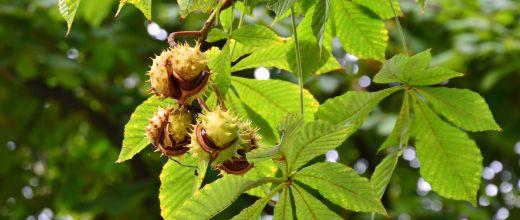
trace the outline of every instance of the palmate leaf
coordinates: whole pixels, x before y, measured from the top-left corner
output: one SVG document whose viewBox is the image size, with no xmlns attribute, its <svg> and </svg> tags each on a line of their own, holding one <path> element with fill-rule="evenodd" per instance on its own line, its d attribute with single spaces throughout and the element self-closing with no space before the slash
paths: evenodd
<svg viewBox="0 0 520 220">
<path fill-rule="evenodd" d="M 386 97 L 395 92 L 401 89 L 401 87 L 393 87 L 376 92 L 364 92 L 350 91 L 340 96 L 328 100 L 320 106 L 316 114 L 316 118 L 328 121 L 335 124 L 341 124 L 346 127 L 352 127 L 353 131 L 358 128 L 377 104 Z"/>
<path fill-rule="evenodd" d="M 195 193 L 198 188 L 198 178 L 195 174 L 195 169 L 193 168 L 182 166 L 171 160 L 169 160 L 164 166 L 160 175 L 161 185 L 159 191 L 159 197 L 161 212 L 161 216 L 165 219 L 173 219 L 173 212 Z M 198 158 L 190 158 L 186 160 L 182 163 L 193 163 Z"/>
<path fill-rule="evenodd" d="M 479 94 L 466 89 L 444 88 L 440 87 L 436 88 L 429 88 L 414 88 L 417 92 L 425 97 L 432 105 L 436 111 L 441 114 L 456 125 L 466 130 L 473 131 L 495 130 L 500 131 L 500 127 L 496 123 L 490 110 L 484 99 Z"/>
<path fill-rule="evenodd" d="M 385 157 L 382 161 L 376 168 L 370 180 L 370 182 L 376 191 L 380 199 L 383 195 L 393 174 L 395 168 L 398 161 L 399 156 L 401 155 L 401 151 L 400 150 L 391 153 Z"/>
<path fill-rule="evenodd" d="M 243 193 L 252 188 L 258 186 L 257 182 L 251 180 L 240 176 L 230 175 L 225 175 L 224 177 L 219 179 L 212 183 L 206 185 L 178 208 L 171 214 L 171 219 L 209 219 L 225 209 Z"/>
<path fill-rule="evenodd" d="M 157 111 L 158 107 L 165 107 L 169 105 L 173 105 L 176 101 L 169 99 L 161 100 L 155 96 L 152 96 L 145 101 L 140 105 L 139 105 L 131 116 L 130 119 L 125 126 L 124 133 L 124 137 L 123 141 L 122 148 L 117 161 L 118 163 L 123 162 L 131 158 L 142 150 L 149 145 L 150 141 L 146 135 L 146 130 L 150 119 L 154 116 L 154 112 Z"/>
<path fill-rule="evenodd" d="M 361 58 L 366 59 L 384 60 L 386 47 L 387 47 L 388 35 L 384 22 L 376 18 L 370 16 L 364 12 L 360 5 L 350 1 L 336 0 L 331 0 L 331 17 L 334 21 L 336 33 L 345 50 L 349 53 Z"/>
<path fill-rule="evenodd" d="M 422 177 L 431 184 L 433 190 L 446 198 L 469 201 L 476 206 L 476 196 L 480 183 L 482 168 L 482 157 L 479 149 L 473 140 L 468 137 L 466 133 L 452 126 L 438 118 L 427 105 L 414 96 L 415 129 L 416 146 L 417 150 L 418 158 L 421 164 L 420 171 Z"/>
<path fill-rule="evenodd" d="M 280 198 L 277 203 L 274 210 L 274 219 L 285 220 L 290 220 L 294 219 L 293 212 L 294 207 L 292 206 L 291 199 L 291 191 L 289 187 L 284 187 L 280 195 Z"/>
<path fill-rule="evenodd" d="M 387 214 L 379 198 L 377 193 L 367 179 L 358 175 L 354 170 L 340 163 L 320 162 L 304 168 L 293 175 L 293 179 L 301 182 L 317 190 L 327 199 L 343 208 L 355 211 L 372 212 L 383 214 Z"/>
<path fill-rule="evenodd" d="M 399 5 L 399 1 L 397 0 L 392 0 L 392 4 L 391 6 L 389 0 L 352 0 L 355 2 L 368 8 L 375 13 L 381 18 L 384 19 L 388 19 L 394 17 L 394 13 L 392 9 L 392 5 L 393 6 L 397 16 L 401 16 L 402 12 Z"/>
<path fill-rule="evenodd" d="M 298 132 L 293 134 L 293 138 L 284 135 L 284 140 L 280 146 L 280 151 L 284 154 L 287 161 L 288 171 L 290 172 L 296 170 L 317 156 L 321 155 L 337 147 L 346 139 L 349 134 L 351 134 L 350 129 L 335 125 L 325 121 L 317 120 L 306 124 L 300 128 Z M 292 140 L 286 142 L 285 140 Z"/>
<path fill-rule="evenodd" d="M 241 211 L 240 213 L 232 218 L 232 220 L 245 220 L 258 219 L 264 208 L 270 200 L 274 195 L 276 193 L 279 191 L 283 188 L 283 184 L 281 184 L 276 187 L 266 196 L 257 200 L 254 204 Z"/>
<path fill-rule="evenodd" d="M 332 211 L 324 204 L 309 193 L 307 192 L 301 187 L 296 184 L 292 184 L 290 187 L 293 193 L 296 209 L 296 215 L 297 219 L 302 220 L 313 219 L 311 220 L 325 219 L 329 220 L 330 219 L 343 219 Z"/>
<path fill-rule="evenodd" d="M 438 67 L 428 68 L 431 58 L 430 50 L 427 50 L 410 57 L 403 54 L 399 54 L 386 61 L 381 69 L 374 78 L 374 82 L 379 83 L 395 83 L 395 82 L 418 86 L 432 85 L 440 83 L 452 78 L 462 76 L 462 74 L 443 67 Z"/>
<path fill-rule="evenodd" d="M 240 100 L 265 119 L 273 129 L 275 129 L 284 116 L 290 113 L 294 113 L 299 112 L 299 88 L 295 84 L 279 80 L 256 80 L 237 77 L 232 77 L 232 83 L 239 96 Z M 305 89 L 304 94 L 304 99 L 305 107 L 304 111 L 305 115 L 305 120 L 312 121 L 313 114 L 317 111 L 319 104 L 309 92 Z"/>
<path fill-rule="evenodd" d="M 125 4 L 128 3 L 132 4 L 136 7 L 145 15 L 146 19 L 147 19 L 150 21 L 152 20 L 152 16 L 151 11 L 152 0 L 120 0 L 120 1 L 117 12 L 116 11 L 116 16 L 118 15 Z"/>
<path fill-rule="evenodd" d="M 59 10 L 61 14 L 65 20 L 67 24 L 67 29 L 66 36 L 69 33 L 72 26 L 73 21 L 80 2 L 80 0 L 59 0 L 58 3 Z"/>
</svg>

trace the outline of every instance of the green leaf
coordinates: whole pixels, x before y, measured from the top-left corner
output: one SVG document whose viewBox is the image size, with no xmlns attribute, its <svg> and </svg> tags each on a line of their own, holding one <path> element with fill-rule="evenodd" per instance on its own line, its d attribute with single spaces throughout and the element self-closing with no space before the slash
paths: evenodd
<svg viewBox="0 0 520 220">
<path fill-rule="evenodd" d="M 229 33 L 232 29 L 232 28 L 234 17 L 233 7 L 229 7 L 224 10 L 220 12 L 219 16 L 220 18 L 219 20 L 222 26 L 223 30 L 227 33 Z"/>
<path fill-rule="evenodd" d="M 388 19 L 394 17 L 394 13 L 392 9 L 392 6 L 393 6 L 397 15 L 397 16 L 401 16 L 402 12 L 399 5 L 399 1 L 397 0 L 392 0 L 392 5 L 391 5 L 389 4 L 389 0 L 352 0 L 355 2 L 368 8 L 375 13 L 381 18 L 384 19 Z"/>
<path fill-rule="evenodd" d="M 287 220 L 289 220 L 294 219 L 293 212 L 293 207 L 291 201 L 291 191 L 288 187 L 284 187 L 281 193 L 280 198 L 277 203 L 274 210 L 274 219 Z"/>
<path fill-rule="evenodd" d="M 254 168 L 248 171 L 244 176 L 244 177 L 252 179 L 258 179 L 266 177 L 275 177 L 275 175 L 278 170 L 278 169 L 276 165 L 273 161 L 274 160 L 252 161 L 252 160 L 248 158 L 248 161 L 254 163 Z M 272 190 L 271 185 L 272 187 L 272 183 L 268 183 L 260 186 L 247 191 L 247 194 L 259 197 L 264 197 L 268 195 Z"/>
<path fill-rule="evenodd" d="M 312 29 L 314 36 L 318 39 L 319 47 L 323 46 L 322 45 L 323 39 L 323 35 L 325 31 L 326 24 L 330 13 L 330 0 L 321 0 L 317 2 L 312 15 Z"/>
<path fill-rule="evenodd" d="M 165 219 L 173 219 L 173 212 L 178 208 L 197 191 L 198 187 L 197 181 L 198 177 L 194 175 L 195 173 L 195 169 L 188 167 L 182 166 L 171 160 L 169 160 L 164 166 L 162 171 L 160 175 L 161 185 L 159 191 L 159 197 L 161 212 L 161 216 Z"/>
<path fill-rule="evenodd" d="M 367 117 L 374 107 L 382 100 L 391 94 L 401 89 L 401 87 L 392 87 L 376 92 L 364 92 L 350 91 L 340 96 L 328 100 L 320 106 L 316 114 L 316 118 L 328 121 L 335 124 L 341 124 L 346 127 L 353 127 L 352 133 L 358 128 Z"/>
<path fill-rule="evenodd" d="M 426 88 L 417 88 L 415 89 L 429 101 L 437 112 L 441 114 L 456 125 L 466 130 L 473 131 L 495 130 L 500 131 L 501 129 L 495 121 L 491 112 L 485 100 L 479 94 L 466 89 L 446 88 L 439 87 L 435 88 Z"/>
<path fill-rule="evenodd" d="M 231 71 L 234 72 L 246 69 L 258 67 L 262 66 L 265 67 L 274 67 L 285 70 L 290 71 L 289 63 L 287 61 L 287 52 L 290 48 L 290 44 L 280 44 L 282 45 L 277 45 L 260 49 L 248 56 L 241 60 L 231 68 Z"/>
<path fill-rule="evenodd" d="M 274 195 L 276 193 L 283 188 L 283 184 L 280 184 L 271 191 L 270 194 L 265 197 L 259 199 L 252 205 L 244 209 L 237 215 L 232 218 L 232 220 L 247 220 L 258 219 L 260 216 L 264 208 Z"/>
<path fill-rule="evenodd" d="M 282 15 L 290 9 L 296 0 L 270 0 L 267 5 L 267 6 L 270 10 L 274 11 L 277 17 Z"/>
<path fill-rule="evenodd" d="M 387 47 L 388 35 L 384 22 L 376 18 L 371 17 L 365 13 L 361 7 L 355 3 L 349 1 L 337 0 L 333 0 L 331 3 L 332 15 L 335 25 L 336 33 L 340 41 L 347 52 L 360 58 L 367 59 L 384 60 L 386 47 Z"/>
<path fill-rule="evenodd" d="M 473 140 L 468 137 L 466 133 L 458 129 L 439 119 L 427 105 L 414 96 L 415 129 L 416 145 L 418 157 L 421 164 L 420 171 L 422 177 L 431 184 L 433 190 L 446 198 L 469 201 L 476 206 L 476 196 L 480 183 L 482 168 L 482 157 L 479 149 Z"/>
<path fill-rule="evenodd" d="M 229 88 L 231 84 L 231 62 L 229 58 L 230 49 L 227 43 L 221 51 L 216 47 L 212 47 L 209 51 L 206 52 L 206 56 L 208 60 L 208 66 L 212 73 L 211 76 L 214 80 L 223 95 L 226 95 Z"/>
<path fill-rule="evenodd" d="M 404 95 L 402 106 L 395 125 L 391 133 L 384 142 L 378 150 L 378 152 L 389 147 L 393 147 L 398 146 L 396 147 L 402 148 L 407 145 L 410 138 L 411 119 L 410 118 L 409 96 L 409 92 L 405 92 Z"/>
<path fill-rule="evenodd" d="M 327 49 L 322 46 L 321 49 L 317 42 L 301 40 L 299 42 L 301 59 L 301 63 L 304 77 L 309 75 L 315 72 L 322 66 L 327 62 L 331 54 Z M 291 43 L 288 51 L 287 52 L 287 61 L 293 73 L 296 73 L 297 67 L 297 62 L 296 64 L 297 59 L 295 45 L 294 43 Z"/>
<path fill-rule="evenodd" d="M 228 93 L 228 97 L 230 102 L 226 103 L 229 109 L 231 110 L 239 116 L 250 121 L 254 127 L 258 128 L 259 130 L 258 132 L 262 138 L 261 137 L 260 143 L 261 141 L 261 147 L 266 146 L 270 146 L 274 145 L 277 140 L 277 136 L 275 135 L 273 130 L 265 119 L 248 106 L 241 101 L 234 93 Z"/>
<path fill-rule="evenodd" d="M 379 83 L 392 83 L 396 82 L 418 86 L 427 85 L 432 85 L 440 83 L 452 78 L 462 76 L 462 74 L 442 67 L 438 67 L 428 68 L 431 58 L 430 50 L 426 50 L 411 57 L 403 54 L 399 54 L 386 61 L 381 69 L 374 78 L 374 82 Z"/>
<path fill-rule="evenodd" d="M 218 5 L 218 0 L 177 0 L 177 2 L 179 6 L 179 13 L 182 19 L 183 18 L 184 18 L 192 12 L 198 10 L 200 10 L 204 12 L 208 12 L 214 8 Z"/>
<path fill-rule="evenodd" d="M 268 122 L 272 129 L 276 129 L 277 125 L 283 118 L 286 114 L 299 112 L 299 87 L 295 84 L 279 80 L 257 80 L 238 77 L 232 77 L 232 83 L 243 103 L 244 103 L 261 116 Z M 319 104 L 307 90 L 304 90 L 304 99 L 305 107 L 304 111 L 305 115 L 305 120 L 311 121 L 313 114 L 317 111 Z"/>
<path fill-rule="evenodd" d="M 309 193 L 307 192 L 301 187 L 296 184 L 293 184 L 290 186 L 293 192 L 296 209 L 296 213 L 297 219 L 304 220 L 311 219 L 315 220 L 322 219 L 343 219 L 332 211 L 324 204 Z"/>
<path fill-rule="evenodd" d="M 435 67 L 428 69 L 421 73 L 422 72 L 414 72 L 416 73 L 410 76 L 411 77 L 409 82 L 411 85 L 420 86 L 433 85 L 441 83 L 446 81 L 452 78 L 457 77 L 463 76 L 463 74 L 443 67 Z"/>
<path fill-rule="evenodd" d="M 351 133 L 349 129 L 342 128 L 341 126 L 335 125 L 325 121 L 318 120 L 305 124 L 295 136 L 291 142 L 283 142 L 280 146 L 280 150 L 285 156 L 287 163 L 289 172 L 296 170 L 317 156 L 321 155 L 339 146 L 347 137 Z M 287 138 L 285 135 L 284 140 Z"/>
<path fill-rule="evenodd" d="M 377 193 L 367 179 L 358 175 L 354 170 L 340 163 L 321 162 L 304 168 L 293 175 L 293 179 L 301 182 L 317 190 L 327 199 L 343 208 L 355 211 L 372 212 L 383 214 L 387 214 L 379 198 Z"/>
<path fill-rule="evenodd" d="M 256 47 L 246 46 L 237 42 L 233 39 L 229 39 L 229 43 L 230 43 L 232 50 L 233 48 L 231 57 L 232 62 L 233 62 L 242 57 L 245 55 L 250 54 L 256 51 L 263 49 L 262 47 Z"/>
<path fill-rule="evenodd" d="M 77 10 L 80 2 L 80 0 L 59 0 L 58 2 L 59 10 L 61 14 L 65 20 L 67 24 L 67 29 L 66 36 L 69 33 Z"/>
<path fill-rule="evenodd" d="M 390 180 L 392 176 L 400 155 L 402 154 L 400 150 L 391 153 L 384 158 L 380 164 L 376 168 L 370 180 L 370 182 L 376 191 L 379 198 L 382 198 Z"/>
<path fill-rule="evenodd" d="M 149 120 L 154 116 L 154 112 L 157 111 L 158 107 L 165 107 L 169 105 L 173 105 L 175 101 L 170 99 L 160 100 L 155 95 L 149 98 L 136 108 L 136 109 L 125 126 L 124 133 L 123 145 L 117 161 L 118 163 L 123 162 L 131 158 L 145 148 L 150 143 L 148 138 L 146 135 L 146 129 L 149 124 Z"/>
<path fill-rule="evenodd" d="M 194 194 L 195 195 L 185 202 L 171 214 L 172 218 L 170 219 L 209 219 L 225 209 L 243 193 L 248 190 L 257 186 L 256 182 L 240 176 L 230 175 L 226 175 L 223 177 L 210 184 L 205 185 L 203 189 Z"/>
<path fill-rule="evenodd" d="M 283 39 L 280 37 L 273 31 L 269 28 L 265 26 L 252 24 L 253 25 L 244 25 L 239 28 L 235 30 L 231 33 L 231 38 L 235 39 L 238 42 L 245 46 L 262 47 L 266 46 L 270 46 L 283 43 Z"/>
<path fill-rule="evenodd" d="M 151 9 L 152 1 L 150 0 L 120 0 L 119 6 L 117 12 L 116 11 L 116 16 L 118 15 L 125 4 L 128 3 L 132 4 L 136 7 L 144 14 L 147 19 L 151 21 L 152 20 Z"/>
<path fill-rule="evenodd" d="M 277 129 L 279 133 L 282 137 L 282 142 L 284 141 L 283 140 L 288 138 L 295 137 L 295 133 L 297 133 L 303 126 L 305 124 L 303 118 L 300 114 L 290 113 L 291 114 L 287 114 L 279 124 L 277 127 Z"/>
<path fill-rule="evenodd" d="M 210 32 L 208 34 L 206 41 L 209 42 L 214 42 L 228 38 L 228 34 L 223 30 L 219 28 L 212 28 Z"/>
<path fill-rule="evenodd" d="M 384 63 L 381 69 L 374 78 L 374 82 L 379 83 L 392 83 L 397 82 L 409 84 L 411 75 L 424 75 L 424 72 L 427 68 L 431 59 L 430 50 L 426 50 L 411 57 L 404 54 L 400 54 L 396 55 Z"/>
</svg>

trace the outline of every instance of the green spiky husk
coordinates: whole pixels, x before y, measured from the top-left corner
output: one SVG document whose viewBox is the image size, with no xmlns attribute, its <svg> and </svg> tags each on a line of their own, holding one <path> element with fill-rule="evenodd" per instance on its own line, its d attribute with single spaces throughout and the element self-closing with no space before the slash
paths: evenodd
<svg viewBox="0 0 520 220">
<path fill-rule="evenodd" d="M 207 63 L 206 59 L 205 54 L 200 51 L 199 45 L 192 47 L 187 44 L 178 44 L 172 48 L 172 57 L 171 61 L 173 70 L 176 75 L 186 81 L 192 80 L 196 78 L 200 75 L 202 71 L 207 69 Z"/>
<path fill-rule="evenodd" d="M 168 70 L 168 63 L 170 59 L 171 61 L 172 55 L 171 50 L 165 50 L 159 55 L 154 58 L 152 65 L 148 74 L 150 78 L 151 87 L 151 91 L 156 95 L 162 98 L 165 98 L 170 96 L 175 88 L 172 88 L 173 84 L 170 81 Z"/>
</svg>

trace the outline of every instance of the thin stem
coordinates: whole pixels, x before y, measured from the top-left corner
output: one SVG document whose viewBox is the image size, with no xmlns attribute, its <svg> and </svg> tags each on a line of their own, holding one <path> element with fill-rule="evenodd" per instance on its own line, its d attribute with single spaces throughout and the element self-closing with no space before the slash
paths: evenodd
<svg viewBox="0 0 520 220">
<path fill-rule="evenodd" d="M 204 26 L 198 31 L 184 31 L 174 32 L 169 35 L 168 40 L 168 42 L 172 48 L 176 45 L 175 38 L 175 37 L 180 36 L 191 36 L 198 37 L 197 42 L 200 45 L 204 42 L 206 38 L 208 33 L 211 29 L 212 28 L 216 18 L 220 11 L 221 11 L 228 7 L 232 4 L 232 0 L 222 0 L 221 2 L 220 0 L 218 5 L 212 12 L 204 24 Z"/>
<path fill-rule="evenodd" d="M 197 100 L 199 104 L 205 111 L 210 112 L 210 110 L 203 99 L 199 97 L 198 96 Z"/>
<path fill-rule="evenodd" d="M 292 27 L 294 36 L 295 46 L 296 57 L 297 69 L 298 81 L 300 93 L 300 112 L 303 118 L 304 114 L 304 108 L 303 87 L 303 78 L 301 62 L 300 48 L 298 39 L 296 22 L 295 17 L 294 9 L 295 8 L 291 7 L 291 11 Z"/>
<path fill-rule="evenodd" d="M 237 29 L 240 28 L 243 22 L 245 15 L 246 14 L 242 12 L 240 17 L 239 22 L 237 26 Z M 233 55 L 235 50 L 236 45 L 236 41 L 235 41 L 231 50 L 230 55 L 230 59 L 233 59 Z M 244 0 L 244 5 L 247 5 L 247 0 Z"/>
<path fill-rule="evenodd" d="M 222 110 L 227 111 L 227 107 L 225 105 L 224 97 L 222 95 L 218 87 L 214 84 L 212 84 L 212 88 L 217 98 L 217 100 L 219 104 L 222 109 Z"/>
<path fill-rule="evenodd" d="M 394 19 L 397 26 L 398 31 L 400 35 L 402 46 L 403 51 L 406 55 L 408 53 L 408 49 L 407 46 L 406 41 L 403 30 L 401 25 L 396 11 L 392 2 L 394 0 L 388 0 L 389 3 L 391 8 L 394 15 Z"/>
</svg>

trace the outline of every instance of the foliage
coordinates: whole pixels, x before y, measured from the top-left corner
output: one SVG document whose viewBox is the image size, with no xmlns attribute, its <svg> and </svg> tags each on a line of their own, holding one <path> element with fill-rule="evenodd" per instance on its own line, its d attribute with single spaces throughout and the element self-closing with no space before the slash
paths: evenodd
<svg viewBox="0 0 520 220">
<path fill-rule="evenodd" d="M 42 54 L 33 57 L 20 52 L 2 63 L 14 63 L 5 70 L 15 73 L 12 88 L 27 88 L 29 94 L 18 94 L 33 101 L 20 104 L 18 98 L 9 96 L 9 110 L 35 108 L 36 116 L 44 104 L 34 97 L 52 98 L 52 106 L 65 106 L 54 110 L 47 120 L 34 128 L 32 117 L 16 116 L 29 119 L 26 127 L 42 132 L 49 126 L 60 128 L 44 142 L 36 135 L 27 138 L 55 154 L 45 159 L 50 167 L 80 167 L 87 177 L 58 179 L 56 175 L 66 175 L 60 170 L 49 171 L 53 176 L 41 180 L 54 184 L 54 191 L 62 187 L 66 189 L 60 197 L 55 191 L 56 204 L 52 205 L 60 213 L 90 209 L 95 217 L 161 216 L 166 219 L 189 218 L 202 219 L 217 218 L 253 219 L 266 213 L 273 214 L 276 219 L 296 218 L 301 219 L 342 218 L 364 215 L 352 212 L 374 213 L 396 217 L 403 210 L 413 210 L 418 200 L 407 179 L 416 179 L 419 174 L 431 185 L 433 191 L 447 199 L 464 200 L 477 206 L 477 192 L 481 186 L 482 162 L 488 160 L 489 143 L 508 138 L 512 122 L 500 123 L 506 132 L 501 136 L 494 134 L 468 134 L 464 132 L 501 131 L 483 97 L 489 101 L 493 111 L 501 103 L 478 88 L 492 89 L 498 79 L 481 82 L 481 78 L 466 74 L 463 80 L 454 79 L 462 73 L 441 66 L 437 48 L 445 49 L 441 43 L 435 44 L 427 36 L 424 44 L 414 44 L 420 37 L 409 42 L 416 52 L 426 45 L 435 47 L 411 56 L 406 53 L 398 54 L 385 61 L 386 54 L 394 54 L 397 49 L 388 36 L 394 36 L 391 18 L 410 13 L 410 5 L 392 0 L 393 8 L 386 1 L 338 0 L 316 1 L 237 1 L 225 10 L 210 10 L 223 6 L 217 1 L 182 1 L 178 0 L 179 16 L 187 19 L 183 29 L 198 28 L 208 13 L 220 12 L 217 26 L 209 31 L 205 47 L 212 82 L 221 93 L 229 110 L 250 121 L 262 137 L 260 148 L 247 153 L 247 158 L 255 164 L 254 168 L 242 176 L 227 174 L 217 177 L 207 164 L 202 164 L 190 155 L 164 160 L 148 152 L 149 139 L 144 135 L 149 121 L 157 107 L 176 104 L 172 99 L 144 98 L 145 86 L 138 85 L 131 93 L 123 92 L 123 81 L 129 72 L 135 72 L 140 81 L 149 62 L 144 58 L 158 52 L 159 45 L 152 41 L 148 44 L 135 34 L 120 31 L 142 25 L 143 19 L 130 14 L 132 9 L 120 10 L 127 3 L 134 4 L 149 20 L 168 21 L 162 8 L 170 4 L 148 1 L 120 1 L 116 13 L 120 16 L 113 24 L 89 14 L 96 10 L 81 8 L 94 6 L 85 2 L 60 1 L 54 12 L 44 15 L 47 23 L 57 23 L 53 17 L 63 16 L 69 31 L 75 16 L 76 20 L 68 39 L 64 39 L 58 26 L 51 24 L 40 38 L 26 42 Z M 336 90 L 334 96 L 318 89 L 314 82 L 327 77 L 343 83 L 351 81 L 358 76 L 337 74 L 347 66 L 336 54 L 341 49 L 361 59 L 363 74 L 380 69 L 372 80 L 383 85 L 370 87 L 371 93 L 353 85 L 352 91 Z M 347 152 L 362 153 L 372 164 L 379 160 L 375 146 L 386 155 L 368 179 L 346 165 L 354 163 Z M 92 69 L 83 69 L 77 63 L 55 55 L 66 53 L 67 41 L 88 44 L 86 37 L 93 41 L 82 49 L 87 57 L 78 60 Z M 384 112 L 393 112 L 398 105 L 400 110 L 391 123 L 384 140 L 367 127 Z M 149 202 L 156 203 L 157 185 L 152 174 L 163 164 L 159 193 L 160 211 L 117 207 L 110 198 L 120 198 L 122 207 L 138 207 Z M 419 172 L 410 172 L 403 167 L 399 159 L 411 144 L 415 146 L 420 164 Z M 274 10 L 274 26 L 248 20 L 254 8 L 265 8 Z M 262 81 L 245 78 L 257 67 L 280 68 L 284 73 Z M 298 39 L 279 28 L 286 25 L 289 14 L 301 18 L 297 28 Z M 335 149 L 342 155 L 342 163 L 320 162 L 323 154 Z M 447 201 L 448 205 L 464 215 L 474 209 L 461 202 Z M 210 108 L 215 108 L 216 89 L 211 87 L 203 97 Z M 397 200 L 393 185 L 402 184 L 408 205 Z M 84 20 L 100 30 L 91 36 L 84 33 Z M 60 49 L 46 47 L 44 39 L 60 39 Z M 65 153 L 50 148 L 59 140 L 68 140 L 64 147 Z M 130 161 L 113 166 L 117 151 L 106 146 L 122 146 L 117 162 Z M 302 64 L 304 76 L 298 79 L 296 75 L 298 56 Z M 85 198 L 78 199 L 79 189 L 88 188 Z M 108 196 L 104 183 L 117 189 Z M 418 1 L 429 20 L 425 1 Z M 68 109 L 73 109 L 74 115 L 61 119 Z M 502 70 L 500 77 L 506 77 L 513 67 Z M 233 18 L 234 9 L 242 14 L 240 20 Z M 95 175 L 101 179 L 93 183 L 87 176 Z M 29 152 L 22 141 L 16 140 L 25 152 Z M 108 34 L 115 44 L 103 42 Z M 26 21 L 25 15 L 9 19 Z M 305 89 L 291 82 L 299 79 Z M 272 211 L 272 198 L 279 198 Z M 13 42 L 22 42 L 14 36 L 8 36 Z M 23 50 L 18 47 L 6 45 L 7 49 Z M 5 29 L 0 29 L 0 36 L 7 36 Z M 480 59 L 467 54 L 466 60 Z M 415 17 L 406 17 L 406 22 L 415 21 Z M 459 71 L 461 64 L 450 64 Z M 7 82 L 13 82 L 13 77 L 6 75 Z M 141 53 L 139 57 L 128 56 L 136 52 Z M 472 89 L 449 88 L 453 85 Z M 5 119 L 0 118 L 0 124 L 7 124 Z M 131 108 L 138 105 L 129 118 Z M 122 40 L 118 36 L 133 36 Z M 108 198 L 103 204 L 98 198 Z M 64 156 L 71 157 L 58 162 Z"/>
</svg>

